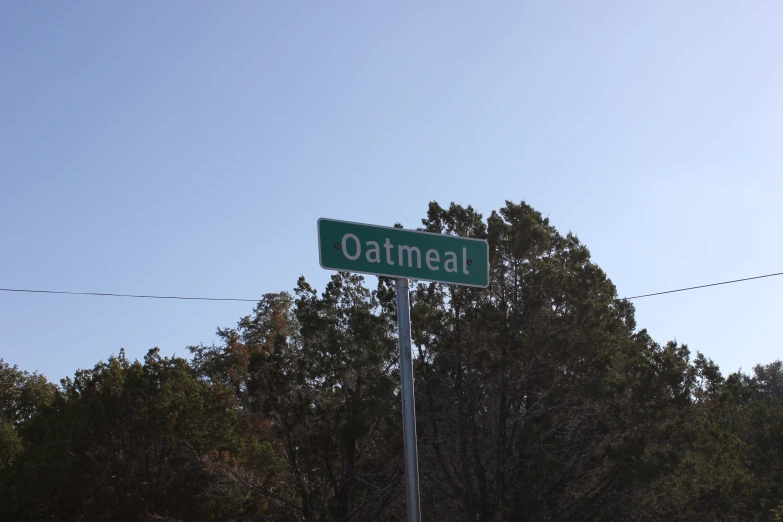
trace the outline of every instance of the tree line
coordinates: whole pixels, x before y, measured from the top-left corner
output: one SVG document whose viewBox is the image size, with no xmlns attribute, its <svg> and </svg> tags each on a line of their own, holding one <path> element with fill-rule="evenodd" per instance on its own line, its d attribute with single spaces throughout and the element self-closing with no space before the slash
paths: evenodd
<svg viewBox="0 0 783 522">
<path fill-rule="evenodd" d="M 755 367 L 752 372 L 724 375 L 710 359 L 675 342 L 659 344 L 635 324 L 633 304 L 618 297 L 615 287 L 574 234 L 562 235 L 529 204 L 509 202 L 485 219 L 472 208 L 453 204 L 446 208 L 432 202 L 422 223 L 422 230 L 489 240 L 491 285 L 487 290 L 418 282 L 410 289 L 422 519 L 485 522 L 571 520 L 783 520 L 783 368 L 780 361 Z M 336 272 L 320 294 L 302 276 L 293 291 L 268 294 L 235 327 L 218 329 L 219 344 L 190 346 L 191 358 L 166 357 L 154 348 L 140 361 L 128 361 L 123 351 L 56 384 L 4 362 L 0 362 L 0 520 L 37 521 L 396 521 L 406 519 L 393 281 L 381 277 L 373 288 L 362 276 Z"/>
</svg>

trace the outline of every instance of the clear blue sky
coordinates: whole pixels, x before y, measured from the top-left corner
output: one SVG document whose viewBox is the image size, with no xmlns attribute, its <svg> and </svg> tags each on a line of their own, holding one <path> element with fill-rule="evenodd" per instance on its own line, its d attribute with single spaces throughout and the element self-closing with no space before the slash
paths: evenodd
<svg viewBox="0 0 783 522">
<path fill-rule="evenodd" d="M 379 224 L 418 227 L 429 200 L 470 204 L 486 215 L 509 200 L 529 202 L 563 232 L 575 231 L 624 296 L 783 271 L 783 4 L 777 1 L 533 2 L 143 2 L 5 2 L 0 8 L 0 287 L 252 298 L 293 287 L 301 273 L 320 289 L 330 275 L 317 265 L 316 220 L 321 216 Z M 157 344 L 164 353 L 184 355 L 188 344 L 212 343 L 216 326 L 230 326 L 253 309 L 251 303 L 178 302 L 0 293 L 0 358 L 58 379 L 124 348 L 135 358 Z M 638 322 L 661 343 L 674 338 L 715 359 L 726 372 L 781 358 L 782 277 L 636 301 Z"/>
</svg>

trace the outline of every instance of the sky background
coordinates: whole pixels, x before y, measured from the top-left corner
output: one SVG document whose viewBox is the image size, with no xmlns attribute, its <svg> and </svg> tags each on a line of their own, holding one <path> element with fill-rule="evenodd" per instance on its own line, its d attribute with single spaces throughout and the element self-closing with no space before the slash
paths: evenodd
<svg viewBox="0 0 783 522">
<path fill-rule="evenodd" d="M 385 225 L 419 226 L 429 202 L 470 204 L 486 216 L 509 200 L 529 202 L 563 232 L 574 231 L 625 296 L 783 271 L 783 3 L 777 1 L 533 2 L 337 2 L 180 1 L 94 2 L 3 2 L 0 6 L 0 287 L 170 295 L 258 298 L 266 293 L 292 289 L 301 274 L 321 290 L 330 275 L 318 265 L 316 219 L 325 217 Z M 233 325 L 252 310 L 253 303 L 188 302 L 0 293 L 0 358 L 57 380 L 125 348 L 134 359 L 156 345 L 166 354 L 187 355 L 186 346 L 215 341 L 215 328 Z M 783 276 L 635 301 L 638 322 L 660 342 L 676 339 L 714 359 L 726 373 L 781 358 Z"/>
</svg>

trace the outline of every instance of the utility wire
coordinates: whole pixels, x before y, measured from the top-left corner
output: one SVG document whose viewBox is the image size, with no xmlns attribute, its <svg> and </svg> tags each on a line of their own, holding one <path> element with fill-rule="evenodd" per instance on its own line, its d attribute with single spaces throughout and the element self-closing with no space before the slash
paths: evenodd
<svg viewBox="0 0 783 522">
<path fill-rule="evenodd" d="M 7 292 L 50 294 L 80 295 L 97 296 L 123 297 L 136 298 L 159 299 L 182 300 L 217 301 L 257 302 L 261 299 L 225 298 L 203 297 L 164 296 L 148 295 L 122 294 L 90 292 L 75 292 L 63 291 L 41 290 L 19 289 L 12 289 L 0 288 L 0 291 Z"/>
<path fill-rule="evenodd" d="M 708 284 L 678 289 L 659 292 L 635 296 L 623 299 L 628 300 L 660 295 L 685 291 L 709 287 L 722 285 L 746 281 L 777 276 L 783 275 L 783 271 L 779 273 L 775 273 L 763 275 L 740 279 Z"/>
<path fill-rule="evenodd" d="M 257 302 L 261 299 L 227 298 L 201 297 L 169 296 L 145 295 L 88 292 L 77 292 L 45 290 L 19 289 L 0 288 L 0 291 L 7 292 L 46 294 L 82 295 L 93 296 L 124 297 L 131 298 L 161 299 L 178 300 L 209 301 Z M 637 299 L 704 288 L 735 283 L 765 278 L 783 275 L 783 272 L 779 272 L 751 277 L 708 284 L 684 288 L 665 291 L 628 297 L 623 299 L 628 300 Z"/>
</svg>

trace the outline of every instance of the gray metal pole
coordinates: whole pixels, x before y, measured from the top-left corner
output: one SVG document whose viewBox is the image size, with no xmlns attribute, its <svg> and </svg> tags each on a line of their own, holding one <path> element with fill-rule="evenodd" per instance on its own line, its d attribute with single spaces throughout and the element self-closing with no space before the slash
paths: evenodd
<svg viewBox="0 0 783 522">
<path fill-rule="evenodd" d="M 407 278 L 397 278 L 396 283 L 396 291 L 399 345 L 399 362 L 401 381 L 405 473 L 408 522 L 420 522 L 419 480 L 418 467 L 416 426 L 413 375 L 411 341 L 409 282 Z"/>
</svg>

